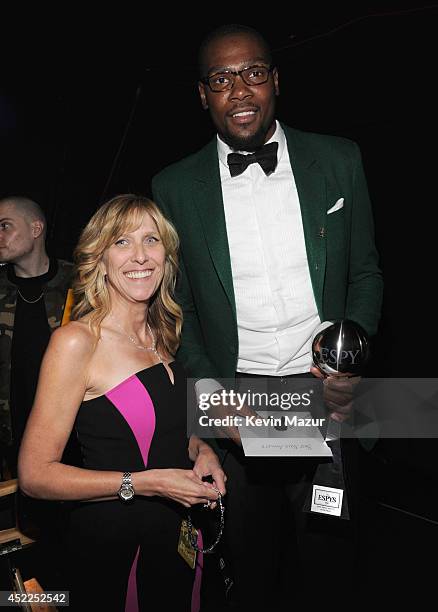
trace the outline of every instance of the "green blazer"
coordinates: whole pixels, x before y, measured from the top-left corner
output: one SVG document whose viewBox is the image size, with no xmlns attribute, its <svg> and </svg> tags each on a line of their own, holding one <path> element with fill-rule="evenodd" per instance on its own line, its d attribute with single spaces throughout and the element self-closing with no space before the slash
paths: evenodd
<svg viewBox="0 0 438 612">
<path fill-rule="evenodd" d="M 300 202 L 310 274 L 316 303 L 321 320 L 348 318 L 358 322 L 372 336 L 376 331 L 380 315 L 383 285 L 374 238 L 372 212 L 359 149 L 355 143 L 347 139 L 302 132 L 283 125 Z M 180 261 L 181 273 L 176 297 L 182 307 L 184 316 L 182 340 L 178 356 L 191 377 L 234 377 L 238 354 L 238 338 L 235 301 L 220 178 L 216 137 L 198 152 L 164 169 L 152 181 L 153 198 L 177 229 L 181 242 Z M 326 213 L 340 198 L 344 198 L 344 207 L 331 214 Z"/>
</svg>

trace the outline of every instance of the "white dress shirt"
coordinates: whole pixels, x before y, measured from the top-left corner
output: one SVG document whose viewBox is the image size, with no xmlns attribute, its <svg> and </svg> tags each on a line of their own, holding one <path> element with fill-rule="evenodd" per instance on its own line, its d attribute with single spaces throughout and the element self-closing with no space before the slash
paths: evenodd
<svg viewBox="0 0 438 612">
<path fill-rule="evenodd" d="M 320 322 L 313 293 L 307 259 L 299 199 L 291 166 L 284 132 L 277 121 L 275 133 L 268 142 L 278 142 L 278 164 L 275 172 L 267 177 L 258 163 L 253 163 L 240 175 L 231 177 L 227 163 L 227 155 L 233 150 L 218 137 L 218 154 L 237 315 L 239 350 L 237 370 L 241 372 L 271 376 L 280 376 L 308 372 L 311 365 L 311 343 L 313 332 Z"/>
</svg>

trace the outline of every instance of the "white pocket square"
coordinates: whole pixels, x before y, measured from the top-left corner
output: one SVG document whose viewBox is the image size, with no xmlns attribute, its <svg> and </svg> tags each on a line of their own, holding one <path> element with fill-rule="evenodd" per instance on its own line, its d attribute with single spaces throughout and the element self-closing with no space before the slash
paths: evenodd
<svg viewBox="0 0 438 612">
<path fill-rule="evenodd" d="M 343 208 L 344 204 L 344 198 L 341 198 L 337 200 L 337 201 L 328 211 L 327 209 L 327 214 L 330 214 L 339 210 Z"/>
</svg>

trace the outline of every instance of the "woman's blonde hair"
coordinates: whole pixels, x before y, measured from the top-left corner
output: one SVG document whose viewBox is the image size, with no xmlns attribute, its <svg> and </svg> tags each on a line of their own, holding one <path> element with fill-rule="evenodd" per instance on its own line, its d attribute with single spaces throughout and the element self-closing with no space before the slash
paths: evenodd
<svg viewBox="0 0 438 612">
<path fill-rule="evenodd" d="M 72 320 L 77 320 L 89 314 L 89 325 L 96 337 L 100 338 L 100 328 L 102 321 L 109 313 L 111 308 L 109 291 L 105 279 L 105 272 L 102 260 L 104 252 L 123 234 L 134 231 L 140 226 L 145 213 L 149 213 L 156 225 L 166 253 L 163 279 L 158 289 L 149 302 L 148 321 L 158 336 L 157 343 L 173 355 L 178 348 L 182 324 L 182 312 L 180 307 L 174 300 L 174 291 L 178 269 L 177 256 L 179 241 L 175 228 L 163 215 L 155 203 L 147 198 L 131 194 L 123 194 L 113 198 L 98 209 L 82 232 L 74 253 L 76 275 L 73 285 L 75 304 L 72 311 Z"/>
</svg>

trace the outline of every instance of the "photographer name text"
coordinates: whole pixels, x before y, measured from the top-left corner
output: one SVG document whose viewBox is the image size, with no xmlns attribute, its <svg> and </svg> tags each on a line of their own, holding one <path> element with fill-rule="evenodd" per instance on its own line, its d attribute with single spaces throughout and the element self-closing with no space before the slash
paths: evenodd
<svg viewBox="0 0 438 612">
<path fill-rule="evenodd" d="M 264 417 L 253 415 L 229 415 L 219 418 L 210 417 L 203 415 L 199 417 L 199 424 L 203 427 L 241 427 L 239 426 L 255 427 L 322 427 L 327 419 L 323 418 L 301 418 L 296 415 L 286 415 L 279 417 L 270 416 Z"/>
</svg>

